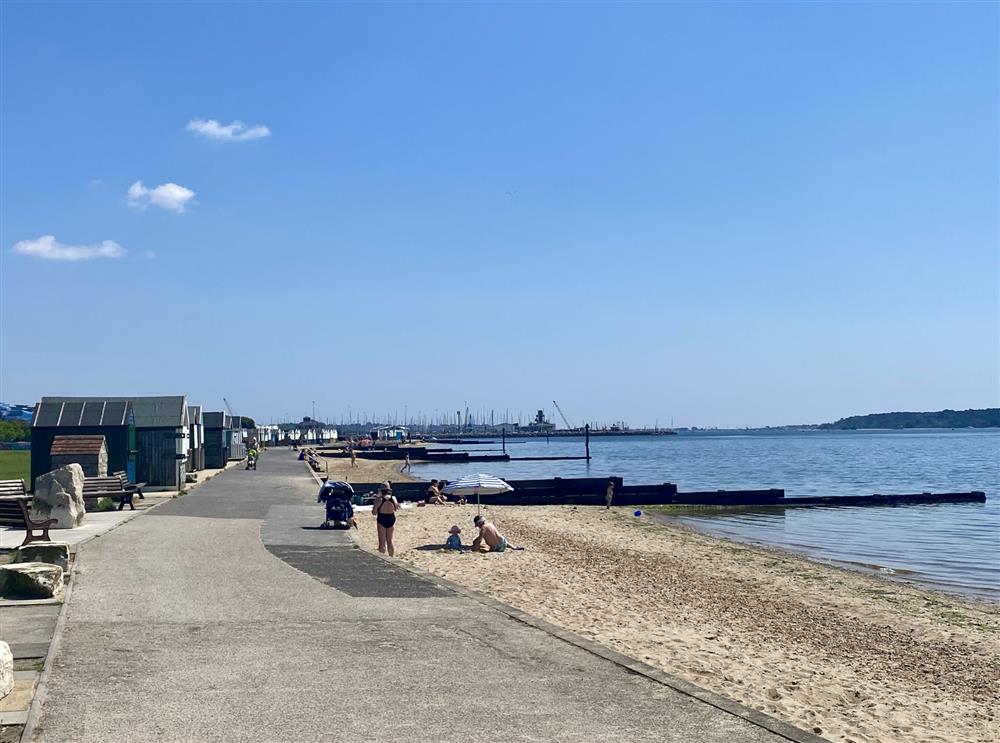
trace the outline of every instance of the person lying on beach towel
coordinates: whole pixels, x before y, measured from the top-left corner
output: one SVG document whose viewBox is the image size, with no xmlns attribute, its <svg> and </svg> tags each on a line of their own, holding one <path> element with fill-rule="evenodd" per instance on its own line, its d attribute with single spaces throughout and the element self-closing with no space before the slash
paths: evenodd
<svg viewBox="0 0 1000 743">
<path fill-rule="evenodd" d="M 477 515 L 474 519 L 474 523 L 479 530 L 479 535 L 473 540 L 472 547 L 472 551 L 479 551 L 484 542 L 489 547 L 489 551 L 499 553 L 504 552 L 508 549 L 515 550 L 522 550 L 525 548 L 515 546 L 509 543 L 507 539 L 503 536 L 493 524 L 480 515 Z"/>
</svg>

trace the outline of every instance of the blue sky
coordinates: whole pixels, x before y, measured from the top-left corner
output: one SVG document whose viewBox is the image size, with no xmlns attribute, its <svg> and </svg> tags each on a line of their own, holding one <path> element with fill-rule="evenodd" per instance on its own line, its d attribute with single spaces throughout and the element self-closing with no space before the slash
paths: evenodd
<svg viewBox="0 0 1000 743">
<path fill-rule="evenodd" d="M 731 426 L 818 422 L 869 412 L 1000 405 L 1000 187 L 998 183 L 998 8 L 997 4 L 235 4 L 3 3 L 2 11 L 2 400 L 28 403 L 45 394 L 179 394 L 217 410 L 223 397 L 260 421 L 312 413 L 338 420 L 348 411 L 429 413 L 468 407 L 529 412 L 556 399 L 574 420 Z"/>
</svg>

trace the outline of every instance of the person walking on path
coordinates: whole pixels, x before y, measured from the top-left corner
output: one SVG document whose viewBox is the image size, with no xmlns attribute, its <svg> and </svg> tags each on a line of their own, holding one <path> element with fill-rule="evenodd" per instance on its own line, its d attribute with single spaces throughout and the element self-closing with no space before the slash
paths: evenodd
<svg viewBox="0 0 1000 743">
<path fill-rule="evenodd" d="M 614 489 L 615 485 L 614 480 L 609 480 L 606 492 L 606 509 L 609 510 L 612 504 L 613 497 L 614 493 Z"/>
<path fill-rule="evenodd" d="M 388 483 L 383 483 L 380 487 L 378 496 L 375 501 L 372 512 L 376 516 L 379 545 L 379 552 L 392 557 L 394 553 L 393 535 L 396 518 L 395 514 L 399 507 L 399 503 L 392 493 Z"/>
</svg>

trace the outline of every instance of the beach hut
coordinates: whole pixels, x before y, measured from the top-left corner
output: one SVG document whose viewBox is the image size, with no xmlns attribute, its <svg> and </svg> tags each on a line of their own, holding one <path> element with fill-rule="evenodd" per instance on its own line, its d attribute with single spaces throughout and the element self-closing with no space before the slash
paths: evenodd
<svg viewBox="0 0 1000 743">
<path fill-rule="evenodd" d="M 189 449 L 187 464 L 187 472 L 193 472 L 205 469 L 204 434 L 202 415 L 202 407 L 191 405 L 188 409 Z"/>
<path fill-rule="evenodd" d="M 220 469 L 225 467 L 228 460 L 228 451 L 227 432 L 231 424 L 228 415 L 223 412 L 204 412 L 203 417 L 203 427 L 205 439 L 204 444 L 204 462 L 206 468 L 215 469 Z"/>
<path fill-rule="evenodd" d="M 136 431 L 132 403 L 127 400 L 119 400 L 44 397 L 35 407 L 31 425 L 31 487 L 37 477 L 54 469 L 51 452 L 56 436 L 103 436 L 107 453 L 107 469 L 112 472 L 123 470 L 128 473 L 130 480 L 136 481 Z"/>
<path fill-rule="evenodd" d="M 227 432 L 228 460 L 240 460 L 246 457 L 247 452 L 246 439 L 252 432 L 246 431 L 242 428 L 242 416 L 227 416 L 229 425 Z"/>
<path fill-rule="evenodd" d="M 185 395 L 175 396 L 125 397 L 42 397 L 42 403 L 60 403 L 72 410 L 78 405 L 88 407 L 99 404 L 110 405 L 125 403 L 130 406 L 133 417 L 135 434 L 132 449 L 135 453 L 135 463 L 132 471 L 128 470 L 130 479 L 135 482 L 145 482 L 150 489 L 160 488 L 178 490 L 183 484 L 189 445 L 188 415 Z M 111 446 L 109 442 L 109 470 L 126 469 L 111 463 Z"/>
</svg>

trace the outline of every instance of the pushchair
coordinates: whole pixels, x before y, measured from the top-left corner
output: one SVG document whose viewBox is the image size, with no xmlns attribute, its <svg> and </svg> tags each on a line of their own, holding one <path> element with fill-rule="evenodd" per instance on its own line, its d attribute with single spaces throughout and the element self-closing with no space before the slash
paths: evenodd
<svg viewBox="0 0 1000 743">
<path fill-rule="evenodd" d="M 341 481 L 327 481 L 321 486 L 317 501 L 325 503 L 326 517 L 320 528 L 327 529 L 349 529 L 353 523 L 354 510 L 351 500 L 354 494 L 353 488 L 349 483 Z"/>
</svg>

